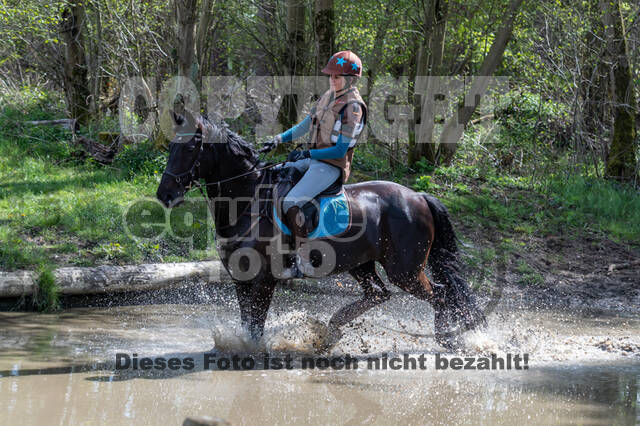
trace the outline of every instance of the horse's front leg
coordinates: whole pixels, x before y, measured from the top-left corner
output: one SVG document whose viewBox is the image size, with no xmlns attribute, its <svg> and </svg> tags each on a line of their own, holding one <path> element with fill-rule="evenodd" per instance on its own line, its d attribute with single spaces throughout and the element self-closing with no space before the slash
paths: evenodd
<svg viewBox="0 0 640 426">
<path fill-rule="evenodd" d="M 236 282 L 236 292 L 240 308 L 242 327 L 246 330 L 253 340 L 258 340 L 262 337 L 266 320 L 276 284 L 275 280 L 271 278 L 263 278 L 263 279 L 247 282 Z"/>
<path fill-rule="evenodd" d="M 252 300 L 251 293 L 252 287 L 250 282 L 236 281 L 235 284 L 237 300 L 239 305 L 241 320 L 241 325 L 243 329 L 251 336 L 251 322 L 252 311 L 251 313 Z"/>
</svg>

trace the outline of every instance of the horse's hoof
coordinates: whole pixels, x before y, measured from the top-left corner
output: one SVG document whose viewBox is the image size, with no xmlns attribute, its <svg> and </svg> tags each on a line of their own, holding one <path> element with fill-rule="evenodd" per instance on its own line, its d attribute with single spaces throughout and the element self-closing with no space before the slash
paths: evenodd
<svg viewBox="0 0 640 426">
<path fill-rule="evenodd" d="M 279 277 L 279 279 L 286 280 L 303 278 L 304 276 L 300 270 L 296 267 L 291 267 L 282 271 L 282 272 Z"/>
<path fill-rule="evenodd" d="M 462 337 L 460 335 L 451 333 L 436 333 L 435 337 L 436 343 L 437 343 L 448 351 L 453 352 L 458 352 L 464 346 Z"/>
<path fill-rule="evenodd" d="M 334 329 L 329 329 L 323 341 L 318 343 L 316 346 L 316 353 L 325 353 L 332 349 L 340 340 L 342 338 L 343 334 L 340 328 L 332 328 Z"/>
</svg>

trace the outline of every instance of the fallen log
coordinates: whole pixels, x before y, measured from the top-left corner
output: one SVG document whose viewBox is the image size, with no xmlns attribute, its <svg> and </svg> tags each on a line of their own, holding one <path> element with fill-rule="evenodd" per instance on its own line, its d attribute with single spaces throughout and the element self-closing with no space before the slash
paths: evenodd
<svg viewBox="0 0 640 426">
<path fill-rule="evenodd" d="M 620 264 L 610 264 L 607 269 L 607 272 L 610 273 L 616 270 L 626 269 L 631 268 L 635 266 L 640 266 L 640 259 L 629 262 Z"/>
<path fill-rule="evenodd" d="M 72 139 L 73 143 L 80 145 L 82 149 L 97 161 L 102 164 L 111 164 L 115 156 L 120 150 L 123 144 L 129 144 L 133 143 L 133 139 L 125 137 L 121 133 L 107 132 L 99 132 L 98 137 L 99 141 L 93 140 L 84 136 L 78 135 L 79 127 L 76 119 L 58 119 L 54 120 L 25 121 L 26 124 L 35 125 L 59 125 L 72 131 Z"/>
<path fill-rule="evenodd" d="M 63 295 L 84 294 L 93 294 L 154 289 L 182 285 L 186 279 L 196 279 L 211 282 L 229 281 L 231 279 L 220 261 L 205 261 L 207 262 L 148 264 L 125 266 L 103 266 L 83 268 L 75 267 L 66 267 L 57 269 L 53 272 L 58 289 L 58 293 Z M 37 286 L 38 277 L 37 273 L 30 271 L 17 271 L 15 272 L 0 272 L 0 298 L 28 296 L 32 295 Z"/>
<path fill-rule="evenodd" d="M 214 418 L 207 416 L 199 416 L 195 417 L 187 417 L 183 422 L 182 426 L 229 426 L 232 424 L 224 419 L 220 418 Z"/>
<path fill-rule="evenodd" d="M 28 121 L 24 122 L 27 124 L 36 125 L 59 125 L 72 131 L 72 132 L 76 132 L 80 129 L 76 119 L 57 119 L 55 120 L 48 120 Z"/>
<path fill-rule="evenodd" d="M 108 146 L 83 136 L 78 136 L 76 142 L 82 146 L 84 150 L 88 153 L 98 162 L 102 164 L 110 164 L 113 160 L 115 156 L 119 151 L 121 147 L 120 139 L 119 135 L 115 140 L 115 141 Z"/>
</svg>

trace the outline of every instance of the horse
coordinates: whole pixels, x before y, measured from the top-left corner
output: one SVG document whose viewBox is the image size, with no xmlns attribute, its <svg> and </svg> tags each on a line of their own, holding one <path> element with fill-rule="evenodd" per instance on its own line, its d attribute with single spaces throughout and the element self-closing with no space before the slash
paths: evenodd
<svg viewBox="0 0 640 426">
<path fill-rule="evenodd" d="M 452 347 L 461 332 L 486 325 L 486 320 L 459 268 L 457 240 L 447 208 L 435 196 L 417 192 L 399 184 L 386 181 L 369 181 L 343 186 L 351 211 L 351 226 L 340 238 L 324 239 L 321 243 L 332 252 L 332 268 L 323 275 L 348 272 L 359 284 L 362 290 L 362 298 L 341 308 L 330 320 L 328 326 L 334 342 L 340 338 L 340 328 L 368 310 L 390 299 L 390 292 L 376 270 L 376 261 L 384 268 L 389 282 L 419 299 L 429 302 L 434 310 L 434 327 L 436 342 L 446 347 Z M 262 337 L 268 312 L 276 285 L 280 281 L 273 266 L 273 242 L 281 233 L 273 223 L 272 210 L 254 208 L 261 203 L 255 194 L 265 183 L 274 181 L 273 164 L 263 161 L 256 149 L 222 122 L 217 124 L 204 117 L 195 117 L 185 110 L 184 115 L 171 112 L 176 136 L 169 144 L 169 157 L 156 193 L 157 199 L 168 208 L 179 206 L 188 190 L 199 187 L 208 203 L 215 227 L 217 247 L 223 264 L 234 280 L 242 327 L 255 342 Z M 252 270 L 249 278 L 237 278 L 241 271 Z M 253 265 L 248 265 L 251 256 L 233 256 L 238 253 L 253 254 Z M 428 264 L 432 280 L 425 273 Z"/>
</svg>

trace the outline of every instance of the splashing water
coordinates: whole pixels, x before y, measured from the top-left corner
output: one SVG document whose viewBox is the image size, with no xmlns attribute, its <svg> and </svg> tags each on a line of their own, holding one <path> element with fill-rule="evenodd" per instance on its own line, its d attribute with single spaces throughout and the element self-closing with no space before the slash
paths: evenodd
<svg viewBox="0 0 640 426">
<path fill-rule="evenodd" d="M 317 352 L 323 345 L 328 335 L 328 329 L 324 323 L 310 316 L 305 311 L 292 311 L 278 316 L 268 322 L 263 336 L 259 341 L 255 341 L 236 323 L 222 322 L 215 320 L 211 330 L 215 344 L 214 350 L 226 353 L 256 353 L 261 352 L 276 353 L 281 352 L 305 354 L 311 354 Z"/>
</svg>

